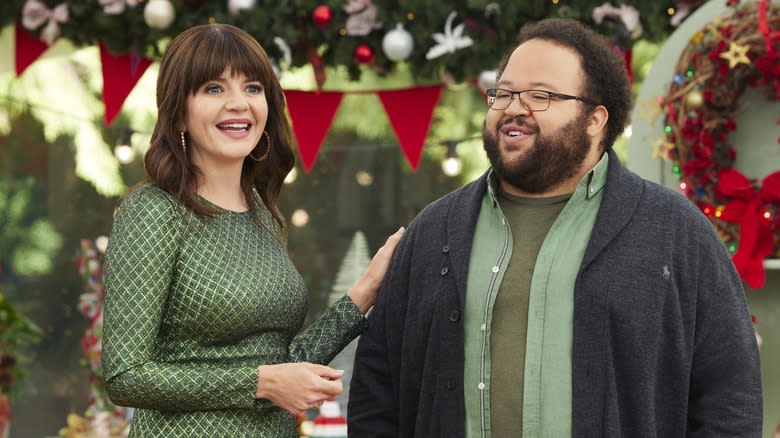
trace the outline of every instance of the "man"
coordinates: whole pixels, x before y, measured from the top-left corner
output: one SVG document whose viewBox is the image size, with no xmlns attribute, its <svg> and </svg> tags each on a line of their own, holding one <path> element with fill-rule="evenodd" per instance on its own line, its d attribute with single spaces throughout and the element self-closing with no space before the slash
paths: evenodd
<svg viewBox="0 0 780 438">
<path fill-rule="evenodd" d="M 725 249 L 707 219 L 681 194 L 644 180 L 623 167 L 610 146 L 626 126 L 630 105 L 629 86 L 623 63 L 607 41 L 575 20 L 550 19 L 522 28 L 520 41 L 501 65 L 496 89 L 489 90 L 483 139 L 492 167 L 483 177 L 427 206 L 412 222 L 399 245 L 370 320 L 370 328 L 359 340 L 349 400 L 349 435 L 355 437 L 608 437 L 761 436 L 762 408 L 759 355 L 741 283 Z"/>
</svg>

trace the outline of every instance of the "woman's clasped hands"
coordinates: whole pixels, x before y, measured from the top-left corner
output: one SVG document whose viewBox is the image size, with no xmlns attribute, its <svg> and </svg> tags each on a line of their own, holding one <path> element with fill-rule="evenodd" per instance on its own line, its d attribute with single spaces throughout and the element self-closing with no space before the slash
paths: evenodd
<svg viewBox="0 0 780 438">
<path fill-rule="evenodd" d="M 286 363 L 271 365 L 262 365 L 258 367 L 258 381 L 256 397 L 270 400 L 273 404 L 295 414 L 319 407 L 322 402 L 338 395 L 343 391 L 343 385 L 341 379 L 344 371 L 334 369 L 324 365 L 302 362 L 300 363 Z"/>
</svg>

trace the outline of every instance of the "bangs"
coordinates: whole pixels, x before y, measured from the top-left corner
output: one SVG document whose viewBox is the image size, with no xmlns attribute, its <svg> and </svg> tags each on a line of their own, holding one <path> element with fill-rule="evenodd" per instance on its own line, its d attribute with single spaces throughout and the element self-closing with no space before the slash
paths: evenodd
<svg viewBox="0 0 780 438">
<path fill-rule="evenodd" d="M 260 81 L 265 87 L 268 83 L 268 74 L 274 74 L 260 60 L 267 58 L 260 45 L 253 41 L 246 41 L 230 33 L 215 29 L 214 31 L 203 34 L 195 44 L 194 56 L 189 59 L 186 70 L 191 72 L 188 86 L 190 93 L 195 93 L 204 83 L 222 76 L 226 69 L 230 69 L 230 75 L 244 74 L 248 79 Z"/>
</svg>

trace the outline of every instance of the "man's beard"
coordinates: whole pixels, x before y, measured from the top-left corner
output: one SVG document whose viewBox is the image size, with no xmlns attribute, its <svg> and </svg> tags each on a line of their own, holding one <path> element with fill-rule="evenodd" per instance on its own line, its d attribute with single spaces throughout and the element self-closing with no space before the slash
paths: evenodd
<svg viewBox="0 0 780 438">
<path fill-rule="evenodd" d="M 536 138 L 528 151 L 524 152 L 523 156 L 511 162 L 502 157 L 498 142 L 500 126 L 512 120 L 509 119 L 502 120 L 495 133 L 488 130 L 487 125 L 483 125 L 483 146 L 497 176 L 502 180 L 526 193 L 537 194 L 543 193 L 578 174 L 591 148 L 591 141 L 587 133 L 588 114 L 582 110 L 575 119 L 551 134 L 545 135 L 538 131 L 538 127 L 527 124 L 524 118 L 519 117 L 513 121 L 520 126 L 524 125 L 536 129 Z"/>
</svg>

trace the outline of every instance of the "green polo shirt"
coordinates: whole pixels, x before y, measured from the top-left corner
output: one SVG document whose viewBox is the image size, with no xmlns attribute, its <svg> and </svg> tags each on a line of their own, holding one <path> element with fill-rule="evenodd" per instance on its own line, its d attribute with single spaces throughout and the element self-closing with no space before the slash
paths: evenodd
<svg viewBox="0 0 780 438">
<path fill-rule="evenodd" d="M 523 370 L 523 382 L 517 382 L 517 391 L 521 391 L 522 408 L 513 407 L 518 414 L 516 430 L 526 437 L 546 437 L 571 436 L 571 405 L 573 298 L 574 284 L 600 204 L 607 173 L 608 155 L 604 154 L 598 164 L 585 175 L 549 229 L 538 252 L 531 276 L 530 290 L 515 291 L 514 296 L 527 295 L 527 312 L 519 305 L 515 312 L 493 311 L 502 280 L 517 277 L 517 273 L 506 273 L 512 269 L 513 234 L 523 230 L 512 230 L 499 202 L 495 175 L 490 171 L 488 189 L 483 199 L 477 223 L 469 266 L 464 322 L 465 383 L 466 438 L 486 438 L 491 436 L 491 374 L 500 367 Z M 507 317 L 512 317 L 515 323 L 526 325 L 526 337 L 515 341 L 525 345 L 525 363 L 492 363 L 491 347 L 494 337 L 502 338 L 500 333 L 490 336 L 493 328 L 505 326 Z M 507 412 L 504 405 L 498 411 Z M 500 400 L 511 400 L 502 396 Z"/>
</svg>

